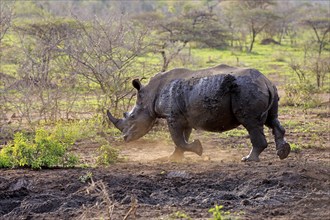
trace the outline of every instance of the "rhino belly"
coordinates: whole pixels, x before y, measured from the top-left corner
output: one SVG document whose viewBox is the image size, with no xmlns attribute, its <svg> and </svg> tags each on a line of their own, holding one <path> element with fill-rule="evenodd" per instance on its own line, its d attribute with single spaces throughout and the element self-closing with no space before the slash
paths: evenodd
<svg viewBox="0 0 330 220">
<path fill-rule="evenodd" d="M 240 125 L 233 113 L 231 106 L 230 94 L 223 97 L 206 97 L 200 100 L 192 100 L 187 110 L 187 115 L 186 117 L 191 127 L 197 129 L 215 132 L 221 132 L 233 129 Z"/>
</svg>

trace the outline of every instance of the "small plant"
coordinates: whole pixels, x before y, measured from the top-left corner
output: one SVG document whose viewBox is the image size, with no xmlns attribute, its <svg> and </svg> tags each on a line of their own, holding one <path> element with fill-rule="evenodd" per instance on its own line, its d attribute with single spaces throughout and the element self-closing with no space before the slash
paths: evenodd
<svg viewBox="0 0 330 220">
<path fill-rule="evenodd" d="M 0 167 L 30 167 L 34 169 L 39 169 L 43 167 L 55 167 L 59 166 L 68 167 L 72 167 L 79 162 L 78 157 L 68 152 L 68 148 L 72 145 L 69 143 L 65 142 L 53 135 L 49 132 L 43 129 L 37 129 L 36 134 L 31 137 L 21 132 L 17 132 L 14 136 L 14 140 L 3 148 L 0 152 Z"/>
<path fill-rule="evenodd" d="M 0 168 L 11 167 L 13 167 L 13 160 L 12 162 L 11 157 L 13 149 L 8 147 L 4 147 L 0 152 Z"/>
<path fill-rule="evenodd" d="M 119 161 L 119 154 L 118 150 L 113 147 L 109 145 L 102 145 L 99 149 L 99 155 L 97 159 L 97 164 L 99 165 L 103 165 L 107 166 L 111 164 L 115 163 Z"/>
<path fill-rule="evenodd" d="M 224 207 L 221 205 L 215 205 L 215 207 L 209 209 L 209 212 L 212 213 L 213 217 L 214 220 L 223 220 L 222 211 L 221 209 Z"/>
<path fill-rule="evenodd" d="M 290 146 L 292 152 L 299 153 L 302 149 L 302 147 L 294 143 L 291 143 Z"/>
<path fill-rule="evenodd" d="M 221 220 L 232 219 L 231 215 L 230 217 L 230 212 L 228 211 L 224 212 L 223 210 L 222 212 L 223 206 L 221 205 L 215 205 L 214 207 L 209 209 L 209 213 L 212 213 L 213 217 L 213 220 Z"/>
<path fill-rule="evenodd" d="M 172 218 L 176 219 L 180 218 L 178 219 L 182 219 L 191 220 L 191 219 L 188 214 L 185 213 L 181 211 L 179 211 L 175 212 L 173 215 L 172 213 Z"/>
<path fill-rule="evenodd" d="M 85 183 L 89 181 L 93 181 L 92 180 L 93 173 L 89 171 L 86 173 L 86 174 L 79 177 L 79 181 L 83 183 Z"/>
<path fill-rule="evenodd" d="M 321 104 L 321 100 L 318 98 L 317 93 L 319 91 L 317 87 L 308 82 L 302 82 L 304 83 L 291 84 L 287 84 L 285 87 L 285 91 L 286 95 L 284 98 L 284 104 L 291 106 L 301 106 L 306 108 L 310 108 L 319 106 Z"/>
<path fill-rule="evenodd" d="M 227 137 L 240 137 L 248 135 L 248 132 L 244 129 L 240 128 L 236 128 L 238 129 L 234 129 L 229 131 L 224 132 L 223 135 Z"/>
</svg>

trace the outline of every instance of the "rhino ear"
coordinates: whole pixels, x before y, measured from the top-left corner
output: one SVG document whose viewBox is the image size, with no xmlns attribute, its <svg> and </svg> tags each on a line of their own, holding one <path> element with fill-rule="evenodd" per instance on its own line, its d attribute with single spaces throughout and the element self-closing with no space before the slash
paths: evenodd
<svg viewBox="0 0 330 220">
<path fill-rule="evenodd" d="M 139 79 L 134 79 L 132 82 L 133 87 L 137 89 L 139 91 L 142 87 L 142 85 Z"/>
</svg>

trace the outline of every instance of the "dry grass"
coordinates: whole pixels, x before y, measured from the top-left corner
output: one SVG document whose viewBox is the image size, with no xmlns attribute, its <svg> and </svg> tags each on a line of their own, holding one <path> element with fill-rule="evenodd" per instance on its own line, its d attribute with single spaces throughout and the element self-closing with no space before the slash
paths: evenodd
<svg viewBox="0 0 330 220">
<path fill-rule="evenodd" d="M 108 191 L 106 186 L 103 182 L 102 180 L 97 181 L 95 182 L 91 177 L 91 183 L 84 189 L 85 193 L 92 196 L 96 196 L 98 201 L 92 206 L 91 207 L 87 207 L 83 205 L 83 211 L 81 215 L 77 218 L 82 220 L 89 219 L 107 219 L 111 220 L 115 205 L 115 201 L 114 203 L 109 197 Z"/>
<path fill-rule="evenodd" d="M 98 219 L 105 219 L 109 220 L 114 219 L 114 212 L 116 204 L 109 196 L 107 187 L 102 180 L 97 181 L 95 182 L 91 177 L 91 183 L 82 190 L 78 192 L 84 191 L 86 194 L 97 197 L 97 202 L 93 205 L 87 208 L 84 204 L 82 208 L 83 210 L 81 215 L 77 219 L 83 220 Z M 135 220 L 136 212 L 138 205 L 138 201 L 135 196 L 131 196 L 131 206 L 130 208 L 122 220 L 127 220 L 131 216 Z"/>
</svg>

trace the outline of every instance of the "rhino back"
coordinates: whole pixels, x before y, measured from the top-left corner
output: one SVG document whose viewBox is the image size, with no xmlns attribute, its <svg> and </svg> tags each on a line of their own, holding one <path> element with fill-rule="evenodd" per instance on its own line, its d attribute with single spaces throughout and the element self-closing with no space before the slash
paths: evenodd
<svg viewBox="0 0 330 220">
<path fill-rule="evenodd" d="M 157 115 L 156 111 L 157 106 L 159 111 L 159 104 L 156 106 L 157 100 L 173 100 L 166 97 L 175 92 L 182 83 L 179 82 L 186 82 L 193 83 L 199 80 L 204 77 L 219 76 L 227 74 L 233 75 L 237 80 L 238 84 L 243 84 L 248 81 L 257 84 L 265 84 L 266 79 L 259 71 L 252 69 L 238 68 L 225 65 L 219 65 L 214 67 L 205 69 L 197 70 L 192 70 L 181 68 L 171 70 L 167 72 L 161 73 L 156 74 L 149 82 L 144 88 L 145 92 L 148 96 L 147 98 L 150 111 Z M 211 88 L 219 88 L 215 86 Z M 162 95 L 161 99 L 158 98 Z M 199 88 L 203 88 L 201 85 Z"/>
<path fill-rule="evenodd" d="M 156 98 L 159 94 L 162 89 L 167 86 L 173 81 L 182 79 L 187 80 L 195 78 L 199 78 L 201 77 L 215 75 L 227 73 L 232 73 L 237 72 L 238 68 L 233 67 L 222 64 L 217 66 L 209 68 L 197 70 L 192 70 L 184 68 L 177 68 L 166 72 L 162 72 L 157 74 L 153 77 L 150 79 L 149 83 L 145 86 L 144 90 L 148 92 L 149 96 L 149 99 L 152 100 Z"/>
<path fill-rule="evenodd" d="M 166 72 L 162 72 L 157 74 L 153 77 L 151 78 L 149 82 L 146 86 L 147 87 L 149 91 L 159 91 L 165 86 L 166 86 L 174 80 L 185 79 L 183 80 L 188 80 L 196 78 L 201 78 L 201 77 L 218 75 L 229 74 L 237 76 L 241 76 L 243 75 L 250 74 L 250 70 L 254 70 L 255 69 L 246 68 L 242 68 L 234 67 L 222 64 L 217 66 L 204 69 L 194 70 L 192 70 L 184 68 L 177 68 Z"/>
</svg>

